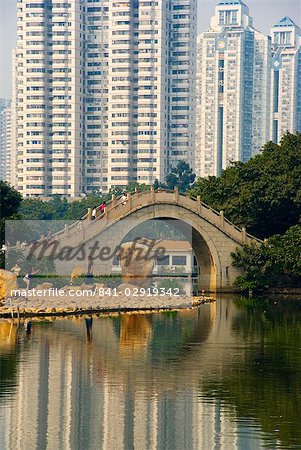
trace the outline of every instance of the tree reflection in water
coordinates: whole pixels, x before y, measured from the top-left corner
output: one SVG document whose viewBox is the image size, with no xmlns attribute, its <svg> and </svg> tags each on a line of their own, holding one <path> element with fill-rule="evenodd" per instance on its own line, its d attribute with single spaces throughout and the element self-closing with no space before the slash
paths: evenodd
<svg viewBox="0 0 301 450">
<path fill-rule="evenodd" d="M 242 418 L 251 417 L 258 421 L 267 441 L 267 445 L 273 447 L 273 442 L 280 441 L 282 448 L 289 449 L 301 444 L 300 416 L 301 407 L 301 302 L 293 300 L 276 302 L 262 299 L 242 299 L 235 302 L 241 313 L 234 320 L 231 328 L 241 341 L 246 343 L 244 353 L 245 358 L 239 369 L 229 366 L 221 378 L 209 380 L 202 385 L 203 394 L 222 400 L 228 405 L 232 404 L 236 409 L 237 416 Z M 258 340 L 260 345 L 255 345 Z"/>
<path fill-rule="evenodd" d="M 19 331 L 19 327 L 17 323 L 12 321 L 2 321 L 0 324 L 0 399 L 11 393 L 17 385 L 17 377 L 18 365 L 20 354 Z"/>
</svg>

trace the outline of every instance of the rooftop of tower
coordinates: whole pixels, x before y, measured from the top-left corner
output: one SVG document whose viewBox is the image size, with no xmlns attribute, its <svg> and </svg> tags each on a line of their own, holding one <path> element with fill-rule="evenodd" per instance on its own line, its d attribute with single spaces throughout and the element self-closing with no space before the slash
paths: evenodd
<svg viewBox="0 0 301 450">
<path fill-rule="evenodd" d="M 218 4 L 219 6 L 226 5 L 245 5 L 246 7 L 245 3 L 241 0 L 220 0 Z"/>
<path fill-rule="evenodd" d="M 278 22 L 275 26 L 276 27 L 285 27 L 290 26 L 294 27 L 297 26 L 293 20 L 290 17 L 286 16 Z"/>
</svg>

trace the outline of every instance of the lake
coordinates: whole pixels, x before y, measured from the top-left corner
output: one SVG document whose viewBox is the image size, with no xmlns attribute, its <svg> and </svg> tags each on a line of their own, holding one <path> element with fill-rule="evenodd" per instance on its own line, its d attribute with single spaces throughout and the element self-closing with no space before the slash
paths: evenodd
<svg viewBox="0 0 301 450">
<path fill-rule="evenodd" d="M 301 449 L 301 301 L 278 301 L 223 297 L 215 302 L 190 311 L 149 314 L 126 314 L 86 318 L 55 318 L 29 322 L 0 320 L 0 450 L 46 449 L 55 450 L 67 449 L 146 450 L 150 449 L 179 450 L 199 449 L 204 450 Z"/>
</svg>

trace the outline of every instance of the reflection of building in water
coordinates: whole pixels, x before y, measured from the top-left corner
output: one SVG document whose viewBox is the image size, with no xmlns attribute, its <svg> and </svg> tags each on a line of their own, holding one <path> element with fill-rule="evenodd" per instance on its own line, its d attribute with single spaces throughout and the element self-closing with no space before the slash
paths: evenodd
<svg viewBox="0 0 301 450">
<path fill-rule="evenodd" d="M 202 399 L 201 380 L 206 370 L 206 352 L 218 354 L 218 348 L 212 349 L 214 342 L 221 343 L 221 337 L 215 328 L 215 322 L 220 321 L 220 328 L 223 332 L 223 338 L 230 342 L 230 332 L 223 327 L 224 314 L 209 305 L 200 312 L 192 311 L 181 314 L 181 321 L 187 323 L 180 341 L 185 337 L 191 324 L 197 326 L 197 341 L 189 341 L 196 343 L 196 353 L 183 353 L 182 346 L 179 354 L 166 353 L 174 344 L 172 326 L 162 316 L 142 317 L 141 326 L 135 325 L 131 328 L 132 318 L 120 323 L 119 333 L 116 333 L 116 319 L 106 318 L 93 320 L 93 341 L 86 341 L 84 320 L 57 321 L 49 328 L 34 324 L 32 337 L 19 362 L 17 387 L 14 397 L 0 412 L 0 420 L 4 428 L 0 431 L 4 440 L 3 450 L 33 448 L 55 450 L 97 448 L 105 450 L 141 449 L 205 449 L 232 450 L 241 449 L 238 425 L 231 413 L 216 399 Z M 164 339 L 170 339 L 166 348 L 162 339 L 157 345 L 162 349 L 150 361 L 146 356 L 146 351 L 151 352 L 153 341 L 163 335 L 160 327 L 167 327 L 168 333 Z M 127 350 L 131 339 L 134 347 L 144 348 L 140 359 L 128 352 L 124 353 L 123 345 Z M 223 367 L 223 361 L 219 355 L 214 365 Z M 208 321 L 208 329 L 204 334 L 204 330 Z M 160 359 L 164 353 L 164 365 Z M 258 442 L 253 448 L 260 449 Z"/>
<path fill-rule="evenodd" d="M 116 449 L 199 449 L 210 450 L 216 448 L 220 450 L 235 450 L 239 448 L 238 443 L 238 427 L 217 401 L 205 405 L 197 399 L 196 389 L 183 391 L 179 393 L 162 395 L 155 394 L 150 398 L 141 392 L 131 393 L 119 391 L 108 383 L 103 423 L 104 427 L 103 444 L 100 448 L 105 450 Z"/>
<path fill-rule="evenodd" d="M 140 356 L 141 352 L 142 351 L 147 349 L 147 346 L 151 338 L 151 324 L 147 317 L 143 316 L 137 318 L 137 315 L 127 314 L 122 314 L 121 317 L 120 344 L 120 350 L 123 355 L 132 356 Z"/>
<path fill-rule="evenodd" d="M 7 321 L 3 321 L 1 322 L 0 323 L 0 354 L 6 353 L 7 352 L 11 350 L 16 345 L 17 335 L 17 326 L 13 322 Z"/>
<path fill-rule="evenodd" d="M 10 430 L 12 426 L 14 430 L 10 435 L 6 435 L 5 444 L 5 449 L 43 448 L 38 446 L 40 442 L 42 429 L 39 424 L 44 424 L 47 414 L 47 400 L 45 403 L 45 389 L 47 390 L 48 361 L 47 354 L 47 349 L 44 344 L 39 346 L 38 352 L 34 351 L 28 353 L 20 363 L 18 369 L 18 384 L 12 407 L 5 409 L 4 426 L 4 430 Z"/>
</svg>

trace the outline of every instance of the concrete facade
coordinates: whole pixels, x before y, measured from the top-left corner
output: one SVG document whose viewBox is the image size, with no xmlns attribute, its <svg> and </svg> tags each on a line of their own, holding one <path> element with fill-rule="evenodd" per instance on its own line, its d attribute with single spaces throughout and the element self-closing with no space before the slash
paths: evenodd
<svg viewBox="0 0 301 450">
<path fill-rule="evenodd" d="M 126 186 L 131 181 L 151 184 L 157 179 L 162 181 L 172 166 L 185 158 L 192 166 L 194 162 L 195 121 L 195 65 L 197 0 L 166 0 L 137 2 L 121 0 L 75 0 L 71 2 L 24 0 L 18 2 L 18 38 L 14 61 L 13 102 L 14 127 L 16 131 L 17 187 L 25 197 L 50 197 L 56 194 L 66 197 L 74 197 L 100 190 L 107 192 L 111 187 Z"/>
<path fill-rule="evenodd" d="M 12 160 L 11 162 L 12 154 L 12 131 L 11 110 L 10 101 L 4 99 L 0 99 L 0 179 L 4 181 L 11 183 L 12 167 Z"/>
<path fill-rule="evenodd" d="M 196 145 L 196 174 L 201 177 L 212 176 L 217 176 L 234 161 L 247 161 L 258 152 L 269 139 L 270 115 L 269 102 L 270 80 L 269 82 L 271 45 L 270 38 L 258 32 L 253 26 L 253 20 L 249 13 L 248 7 L 240 0 L 220 0 L 215 10 L 215 14 L 212 18 L 210 28 L 198 36 L 197 79 Z"/>
<path fill-rule="evenodd" d="M 280 143 L 282 137 L 287 131 L 294 133 L 301 130 L 301 29 L 289 17 L 285 17 L 271 29 L 272 41 L 272 58 L 271 81 L 271 121 L 270 128 L 271 132 L 270 139 L 276 143 Z"/>
<path fill-rule="evenodd" d="M 14 85 L 18 89 L 13 97 L 14 118 L 16 130 L 17 172 L 17 187 L 24 197 L 46 197 L 56 194 L 64 196 L 78 196 L 83 189 L 84 174 L 82 173 L 83 161 L 82 145 L 83 135 L 82 123 L 83 119 L 83 104 L 82 42 L 81 38 L 82 32 L 81 18 L 82 14 L 82 2 L 75 0 L 71 2 L 61 2 L 26 0 L 17 2 L 18 38 L 15 56 Z"/>
</svg>

